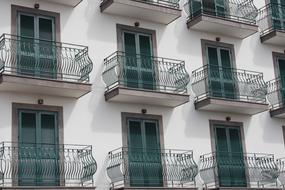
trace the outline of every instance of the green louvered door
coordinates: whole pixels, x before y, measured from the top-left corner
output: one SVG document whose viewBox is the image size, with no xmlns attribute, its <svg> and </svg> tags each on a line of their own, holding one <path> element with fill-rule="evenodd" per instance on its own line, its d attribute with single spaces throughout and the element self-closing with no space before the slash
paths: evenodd
<svg viewBox="0 0 285 190">
<path fill-rule="evenodd" d="M 271 12 L 272 17 L 272 21 L 273 29 L 280 30 L 284 30 L 285 28 L 285 0 L 270 0 L 271 5 L 271 9 L 272 13 Z"/>
<path fill-rule="evenodd" d="M 19 163 L 18 168 L 18 182 L 19 186 L 59 186 L 59 167 L 58 163 L 59 159 L 58 146 L 58 129 L 57 112 L 50 112 L 27 110 L 18 110 L 19 137 L 18 142 L 19 142 L 18 147 L 19 147 L 18 154 Z"/>
<path fill-rule="evenodd" d="M 223 17 L 225 16 L 226 6 L 225 0 L 202 0 L 203 8 L 203 13 L 215 16 Z"/>
<path fill-rule="evenodd" d="M 147 186 L 156 187 L 163 186 L 162 171 L 161 156 L 159 135 L 159 131 L 158 122 L 154 120 L 128 119 L 128 146 L 129 154 L 128 152 L 130 185 L 133 186 L 139 186 L 143 187 Z"/>
<path fill-rule="evenodd" d="M 153 64 L 152 53 L 151 36 L 149 35 L 137 33 L 129 32 L 123 32 L 123 38 L 124 44 L 123 49 L 124 47 L 125 56 L 123 56 L 123 61 L 124 65 L 123 72 L 124 82 L 125 86 L 133 88 L 139 88 L 143 89 L 154 90 L 155 86 L 155 69 Z"/>
<path fill-rule="evenodd" d="M 218 172 L 219 186 L 222 187 L 246 187 L 247 183 L 246 181 L 244 161 L 243 155 L 243 151 L 241 137 L 241 133 L 239 127 L 232 127 L 220 125 L 215 125 L 214 128 L 215 132 L 216 152 L 216 159 Z"/>
<path fill-rule="evenodd" d="M 54 18 L 50 17 L 46 17 L 42 16 L 23 13 L 18 13 L 18 21 L 17 32 L 19 36 L 17 43 L 17 72 L 22 75 L 26 75 L 31 76 L 47 78 L 56 78 L 57 69 L 56 58 L 56 53 L 55 42 L 53 42 L 55 39 L 55 29 Z"/>
<path fill-rule="evenodd" d="M 285 104 L 285 59 L 283 58 L 277 58 L 279 68 L 280 80 L 280 101 L 281 99 L 280 103 L 282 104 L 283 107 Z"/>
<path fill-rule="evenodd" d="M 234 74 L 233 76 L 232 63 L 231 52 L 229 49 L 217 47 L 208 46 L 207 48 L 208 60 L 208 79 L 209 95 L 213 97 L 217 97 L 231 99 L 235 99 L 238 93 L 235 87 Z"/>
</svg>

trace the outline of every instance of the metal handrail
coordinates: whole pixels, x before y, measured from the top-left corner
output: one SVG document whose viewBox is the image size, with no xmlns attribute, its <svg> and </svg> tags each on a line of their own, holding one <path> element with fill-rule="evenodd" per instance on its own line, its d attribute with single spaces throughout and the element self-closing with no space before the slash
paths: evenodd
<svg viewBox="0 0 285 190">
<path fill-rule="evenodd" d="M 184 9 L 186 13 L 188 16 L 188 22 L 189 22 L 202 15 L 205 15 L 213 17 L 222 18 L 222 19 L 234 21 L 252 25 L 256 25 L 256 19 L 258 12 L 257 14 L 258 11 L 252 0 L 223 0 L 224 5 L 222 9 L 216 8 L 211 8 L 206 6 L 207 2 L 203 0 L 185 0 Z M 213 0 L 213 4 L 218 5 L 220 5 L 219 4 L 218 0 Z"/>
<path fill-rule="evenodd" d="M 281 77 L 274 79 L 267 82 L 267 98 L 270 104 L 270 108 L 271 110 L 275 110 L 281 108 L 283 108 L 285 105 L 285 77 Z"/>
<path fill-rule="evenodd" d="M 221 181 L 219 180 L 223 180 L 223 183 L 230 183 L 227 185 L 231 185 L 231 182 L 227 173 L 221 172 L 225 170 L 231 173 L 238 173 L 240 174 L 239 178 L 238 176 L 234 179 L 235 187 L 245 187 L 243 186 L 252 187 L 258 187 L 260 188 L 266 186 L 276 186 L 277 179 L 279 174 L 277 166 L 273 154 L 251 153 L 227 152 L 218 152 L 214 152 L 200 156 L 200 160 L 199 173 L 206 187 L 218 187 Z M 226 181 L 227 178 L 230 181 Z"/>
<path fill-rule="evenodd" d="M 135 1 L 143 3 L 151 4 L 159 6 L 167 7 L 168 8 L 179 9 L 179 0 L 128 0 L 131 1 Z M 101 0 L 101 6 L 105 3 L 109 1 L 110 0 Z"/>
<path fill-rule="evenodd" d="M 51 185 L 56 186 L 93 186 L 94 182 L 93 177 L 97 169 L 97 164 L 92 154 L 92 145 L 79 145 L 57 144 L 31 143 L 2 142 L 0 145 L 0 186 L 17 185 L 29 184 L 35 186 Z"/>
<path fill-rule="evenodd" d="M 0 38 L 0 73 L 5 74 L 37 78 L 70 82 L 85 83 L 89 83 L 89 76 L 93 68 L 93 64 L 88 54 L 88 47 L 84 46 L 40 39 L 7 34 L 3 34 Z"/>
<path fill-rule="evenodd" d="M 186 187 L 195 186 L 195 178 L 198 172 L 198 167 L 193 158 L 193 152 L 184 150 L 159 149 L 151 149 L 133 148 L 123 147 L 110 152 L 109 151 L 108 157 L 107 174 L 110 180 L 111 185 L 114 189 L 114 187 L 132 186 L 132 182 L 134 182 L 135 180 L 136 186 L 144 186 L 144 180 L 148 179 L 146 180 L 150 183 L 147 185 L 170 187 Z M 145 177 L 143 180 L 143 175 Z"/>
<path fill-rule="evenodd" d="M 172 59 L 151 56 L 140 54 L 128 54 L 124 52 L 117 51 L 104 59 L 104 70 L 102 74 L 103 80 L 106 86 L 106 93 L 118 87 L 138 89 L 140 90 L 161 92 L 177 94 L 187 94 L 187 86 L 190 81 L 190 77 L 186 70 L 184 61 Z"/>
<path fill-rule="evenodd" d="M 206 65 L 202 67 L 193 71 L 191 79 L 192 81 L 192 89 L 195 94 L 196 98 L 196 102 L 210 97 L 218 98 L 223 99 L 229 99 L 237 101 L 241 101 L 261 103 L 266 103 L 266 84 L 263 78 L 263 74 L 259 72 L 237 69 L 223 67 L 212 65 Z M 225 86 L 222 88 L 215 88 L 215 85 Z"/>
<path fill-rule="evenodd" d="M 272 3 L 270 3 L 259 9 L 258 14 L 257 22 L 259 26 L 261 34 L 261 36 L 263 36 L 273 31 L 280 31 L 284 32 L 285 30 L 284 20 L 285 10 L 285 6 L 284 6 L 280 4 Z"/>
<path fill-rule="evenodd" d="M 285 188 L 285 158 L 281 158 L 276 160 L 279 173 L 279 175 L 278 179 L 281 185 L 281 187 Z"/>
</svg>

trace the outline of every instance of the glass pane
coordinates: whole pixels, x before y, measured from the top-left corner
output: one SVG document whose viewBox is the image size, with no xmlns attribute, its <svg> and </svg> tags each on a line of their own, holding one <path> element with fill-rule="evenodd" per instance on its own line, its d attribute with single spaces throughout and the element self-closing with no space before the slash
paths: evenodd
<svg viewBox="0 0 285 190">
<path fill-rule="evenodd" d="M 163 182 L 162 178 L 162 174 L 161 153 L 160 149 L 158 127 L 156 122 L 144 122 L 145 127 L 146 147 L 145 163 L 144 172 L 145 182 L 145 186 L 162 186 L 162 182 Z"/>
<path fill-rule="evenodd" d="M 136 43 L 135 34 L 129 33 L 124 33 L 124 45 L 126 56 L 135 56 L 137 54 L 136 49 Z"/>
<path fill-rule="evenodd" d="M 244 163 L 243 152 L 242 148 L 242 144 L 240 136 L 240 130 L 231 128 L 229 131 L 231 151 L 231 165 L 230 170 L 231 182 L 231 186 L 236 187 L 241 187 L 246 186 L 245 168 Z"/>
<path fill-rule="evenodd" d="M 139 39 L 140 53 L 141 55 L 150 56 L 152 55 L 151 50 L 151 41 L 149 36 L 139 35 Z"/>
<path fill-rule="evenodd" d="M 21 122 L 20 120 L 21 127 L 21 137 L 20 142 L 27 143 L 36 143 L 36 115 L 35 113 L 21 112 L 20 111 L 21 117 Z"/>
<path fill-rule="evenodd" d="M 41 135 L 42 143 L 47 144 L 53 144 L 57 143 L 56 140 L 56 119 L 55 115 L 51 114 L 41 114 Z"/>
<path fill-rule="evenodd" d="M 35 34 L 34 23 L 34 16 L 22 15 L 20 15 L 20 36 L 25 37 L 27 37 L 34 38 Z"/>
<path fill-rule="evenodd" d="M 204 0 L 202 1 L 203 5 L 203 9 L 204 9 L 203 11 L 205 14 L 216 15 L 215 5 L 215 1 L 213 0 Z"/>
<path fill-rule="evenodd" d="M 51 19 L 39 18 L 39 38 L 42 39 L 50 41 L 54 40 L 53 39 L 53 21 Z"/>
<path fill-rule="evenodd" d="M 278 59 L 279 68 L 281 84 L 279 85 L 281 85 L 280 88 L 280 93 L 282 104 L 284 104 L 285 102 L 285 59 Z"/>
<path fill-rule="evenodd" d="M 139 121 L 128 121 L 129 127 L 129 143 L 128 141 L 129 152 L 128 157 L 129 155 L 129 166 L 130 182 L 132 186 L 140 186 L 145 183 L 144 182 L 144 178 L 143 167 L 144 160 L 142 148 L 143 148 L 142 135 L 141 126 L 141 122 Z"/>
<path fill-rule="evenodd" d="M 19 138 L 20 136 L 19 143 L 19 172 L 19 185 L 26 186 L 34 185 L 36 182 L 37 167 L 36 162 L 37 158 L 36 141 L 36 113 L 20 112 L 20 120 L 19 124 L 20 132 Z"/>
</svg>

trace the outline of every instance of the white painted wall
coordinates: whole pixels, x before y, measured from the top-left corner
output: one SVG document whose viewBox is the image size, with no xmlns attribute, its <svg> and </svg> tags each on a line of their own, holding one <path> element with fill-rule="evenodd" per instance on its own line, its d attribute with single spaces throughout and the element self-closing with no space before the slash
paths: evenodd
<svg viewBox="0 0 285 190">
<path fill-rule="evenodd" d="M 216 35 L 188 30 L 186 26 L 186 15 L 167 26 L 135 19 L 99 13 L 99 0 L 85 0 L 75 8 L 42 2 L 40 4 L 41 9 L 61 13 L 61 36 L 62 42 L 80 44 L 89 46 L 89 54 L 94 64 L 91 80 L 93 87 L 92 92 L 76 101 L 72 99 L 28 94 L 0 93 L 0 141 L 11 141 L 11 136 L 12 102 L 35 104 L 39 98 L 44 99 L 46 105 L 64 106 L 64 141 L 68 144 L 93 144 L 94 154 L 98 164 L 98 168 L 95 178 L 96 185 L 100 189 L 107 189 L 107 183 L 105 179 L 104 161 L 109 151 L 122 146 L 121 121 L 121 112 L 129 112 L 140 113 L 141 108 L 146 108 L 149 114 L 157 114 L 163 116 L 165 148 L 184 149 L 193 149 L 195 158 L 198 163 L 199 155 L 211 152 L 209 125 L 209 119 L 225 120 L 226 116 L 231 116 L 233 121 L 244 122 L 244 128 L 247 152 L 273 153 L 277 157 L 285 157 L 283 134 L 281 126 L 285 124 L 285 120 L 270 118 L 268 111 L 251 117 L 239 115 L 199 111 L 195 111 L 192 96 L 190 102 L 174 109 L 141 105 L 133 105 L 104 102 L 104 84 L 101 78 L 103 67 L 103 59 L 115 51 L 117 47 L 116 24 L 133 25 L 135 21 L 139 21 L 141 27 L 156 30 L 157 34 L 158 53 L 159 57 L 165 57 L 186 60 L 186 68 L 189 73 L 202 66 L 201 39 L 215 40 Z M 234 44 L 236 57 L 237 68 L 263 72 L 266 81 L 274 78 L 272 51 L 283 52 L 283 48 L 261 44 L 259 38 L 259 32 L 243 41 L 231 38 L 220 36 L 222 42 Z M 11 33 L 11 4 L 33 7 L 36 0 L 0 0 L 0 33 Z M 257 7 L 264 6 L 263 0 L 255 0 Z"/>
</svg>

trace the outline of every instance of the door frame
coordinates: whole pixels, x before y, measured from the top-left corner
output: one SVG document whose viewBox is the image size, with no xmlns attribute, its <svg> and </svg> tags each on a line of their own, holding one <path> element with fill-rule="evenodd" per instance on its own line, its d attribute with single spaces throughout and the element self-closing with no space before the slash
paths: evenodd
<svg viewBox="0 0 285 190">
<path fill-rule="evenodd" d="M 163 121 L 162 115 L 157 115 L 145 114 L 135 113 L 123 112 L 121 113 L 122 129 L 122 143 L 123 147 L 128 147 L 128 134 L 129 130 L 128 125 L 128 119 L 130 118 L 136 120 L 134 119 L 145 120 L 156 120 L 158 125 L 160 146 L 160 147 L 163 151 L 165 148 L 164 144 Z M 130 185 L 130 181 L 127 181 L 125 185 L 125 187 L 131 187 Z M 166 185 L 165 181 L 163 179 L 163 187 L 167 186 Z"/>
<path fill-rule="evenodd" d="M 216 152 L 216 146 L 215 129 L 215 125 L 222 125 L 226 127 L 234 128 L 238 128 L 240 129 L 241 137 L 241 141 L 243 152 L 243 153 L 247 153 L 245 143 L 244 126 L 242 122 L 232 121 L 214 120 L 209 120 L 210 131 L 210 135 L 211 147 L 212 152 Z M 219 178 L 218 176 L 214 176 L 215 178 L 215 186 L 218 187 L 219 187 Z M 248 183 L 249 180 L 248 176 L 249 172 L 249 171 L 245 169 L 246 179 Z M 215 171 L 215 174 L 218 174 L 218 171 Z M 248 184 L 247 185 L 248 187 Z"/>
<path fill-rule="evenodd" d="M 63 107 L 58 106 L 42 105 L 33 104 L 15 103 L 13 101 L 12 106 L 12 136 L 11 138 L 13 143 L 18 143 L 19 130 L 18 127 L 19 123 L 18 114 L 18 110 L 28 110 L 48 112 L 57 112 L 58 126 L 58 144 L 64 144 L 64 135 L 63 116 Z M 13 176 L 12 181 L 12 185 L 14 186 L 18 186 L 18 181 L 14 175 Z M 64 185 L 64 176 L 60 176 L 60 185 Z M 12 156 L 12 159 L 16 159 L 17 161 L 18 157 L 16 153 L 12 155 L 15 157 L 13 158 Z M 62 155 L 60 155 L 61 157 L 62 159 Z"/>
</svg>

